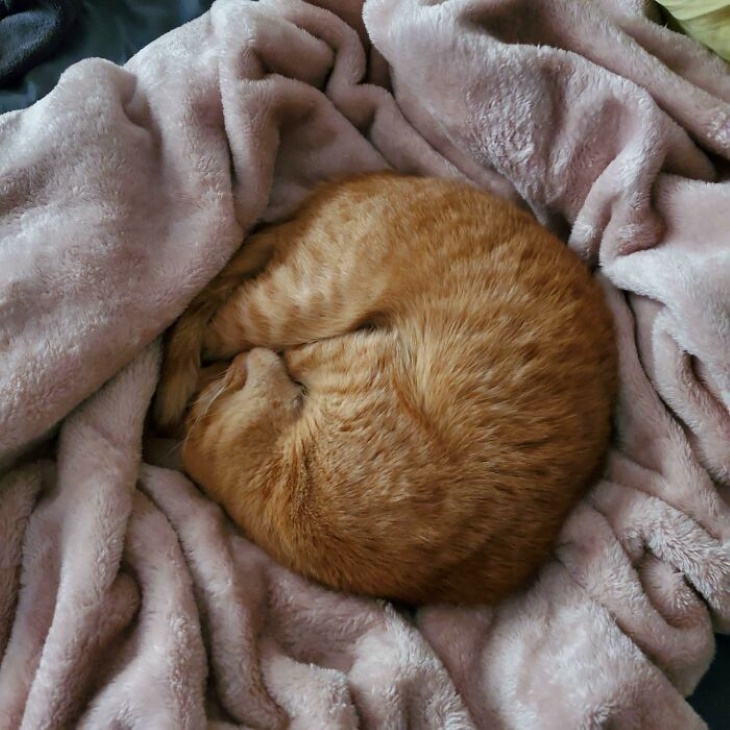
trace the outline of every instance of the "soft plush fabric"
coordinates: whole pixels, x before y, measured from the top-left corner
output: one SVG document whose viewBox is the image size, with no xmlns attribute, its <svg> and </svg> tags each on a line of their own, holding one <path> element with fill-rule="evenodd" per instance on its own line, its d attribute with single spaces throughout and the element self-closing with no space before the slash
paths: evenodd
<svg viewBox="0 0 730 730">
<path fill-rule="evenodd" d="M 712 659 L 714 631 L 730 628 L 730 186 L 721 173 L 730 155 L 730 78 L 725 67 L 686 38 L 653 24 L 640 0 L 449 0 L 339 0 L 218 1 L 208 14 L 152 44 L 121 69 L 103 60 L 86 61 L 68 70 L 52 93 L 31 108 L 0 117 L 0 451 L 4 467 L 0 496 L 0 727 L 190 727 L 321 728 L 626 728 L 691 730 L 705 725 L 685 701 Z M 588 261 L 600 264 L 616 320 L 621 358 L 621 394 L 616 413 L 617 438 L 604 475 L 567 522 L 556 557 L 531 589 L 496 608 L 428 606 L 410 616 L 378 602 L 334 594 L 289 574 L 245 540 L 178 470 L 171 445 L 144 438 L 145 413 L 158 376 L 159 336 L 241 242 L 255 221 L 280 219 L 320 178 L 383 167 L 465 179 L 525 203 Z"/>
<path fill-rule="evenodd" d="M 81 0 L 0 0 L 0 87 L 17 79 L 39 62 L 51 54 L 72 26 L 81 5 Z"/>
</svg>

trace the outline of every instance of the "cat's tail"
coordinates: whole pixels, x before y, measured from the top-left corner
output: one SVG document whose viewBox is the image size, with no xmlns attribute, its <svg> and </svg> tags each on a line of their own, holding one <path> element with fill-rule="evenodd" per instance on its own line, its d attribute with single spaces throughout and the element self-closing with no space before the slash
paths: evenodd
<svg viewBox="0 0 730 730">
<path fill-rule="evenodd" d="M 191 398 L 196 393 L 201 371 L 201 358 L 205 336 L 210 322 L 218 311 L 233 295 L 235 290 L 264 267 L 271 254 L 270 243 L 265 236 L 258 235 L 253 237 L 244 244 L 216 277 L 195 298 L 182 315 L 166 333 L 160 379 L 152 410 L 153 421 L 162 433 L 175 433 L 180 428 Z"/>
</svg>

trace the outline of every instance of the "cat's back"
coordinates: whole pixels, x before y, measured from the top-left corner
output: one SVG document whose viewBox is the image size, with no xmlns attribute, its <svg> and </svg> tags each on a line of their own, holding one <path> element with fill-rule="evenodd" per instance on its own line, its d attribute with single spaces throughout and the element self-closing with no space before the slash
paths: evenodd
<svg viewBox="0 0 730 730">
<path fill-rule="evenodd" d="M 462 465 L 470 459 L 486 465 L 485 474 L 511 473 L 515 489 L 539 475 L 549 492 L 565 472 L 574 475 L 574 483 L 586 484 L 610 438 L 610 414 L 617 383 L 617 360 L 613 323 L 600 283 L 576 254 L 527 213 L 506 201 L 462 184 L 438 180 L 421 185 L 413 179 L 410 200 L 401 202 L 400 234 L 417 243 L 415 251 L 394 266 L 393 276 L 403 280 L 392 303 L 402 346 L 401 377 L 407 380 L 424 418 L 439 424 Z"/>
<path fill-rule="evenodd" d="M 403 371 L 415 381 L 427 411 L 444 402 L 436 416 L 448 418 L 445 405 L 470 402 L 485 406 L 478 393 L 518 409 L 536 410 L 538 392 L 543 409 L 552 398 L 561 398 L 565 409 L 582 410 L 579 404 L 592 380 L 600 396 L 602 412 L 616 385 L 616 358 L 612 320 L 599 282 L 574 252 L 527 213 L 511 203 L 463 183 L 435 178 L 418 178 L 386 173 L 356 178 L 344 186 L 324 187 L 322 200 L 335 201 L 334 219 L 340 218 L 340 248 L 380 252 L 388 305 L 372 313 L 375 323 L 398 329 L 404 349 Z M 359 246 L 353 244 L 353 229 L 365 237 Z"/>
<path fill-rule="evenodd" d="M 500 273 L 512 277 L 512 284 L 528 287 L 550 276 L 555 281 L 566 272 L 573 275 L 573 286 L 590 281 L 583 270 L 576 270 L 576 256 L 526 212 L 512 203 L 463 182 L 433 177 L 423 178 L 381 171 L 320 184 L 298 213 L 287 236 L 301 240 L 303 252 L 317 248 L 328 256 L 327 260 L 317 260 L 317 267 L 339 277 L 338 262 L 350 256 L 354 261 L 377 257 L 382 261 L 383 273 L 390 277 L 390 288 L 396 293 L 400 283 L 408 295 L 450 295 L 454 299 L 494 282 Z"/>
<path fill-rule="evenodd" d="M 584 263 L 527 213 L 502 200 L 460 183 L 385 175 L 366 178 L 337 193 L 368 245 L 381 252 L 388 290 L 387 307 L 372 313 L 377 326 L 392 332 L 389 393 L 398 393 L 397 404 L 380 411 L 372 438 L 382 442 L 382 429 L 419 434 L 398 476 L 393 477 L 392 510 L 414 502 L 409 490 L 431 490 L 438 496 L 439 528 L 443 540 L 439 555 L 446 570 L 406 598 L 442 597 L 448 600 L 478 601 L 507 593 L 531 575 L 551 549 L 562 522 L 584 488 L 597 474 L 610 439 L 617 366 L 611 315 L 599 285 Z M 389 538 L 379 533 L 383 553 L 405 556 L 407 542 L 402 534 Z M 373 506 L 373 520 L 387 511 L 383 499 Z"/>
<path fill-rule="evenodd" d="M 611 317 L 599 286 L 581 260 L 523 210 L 464 183 L 383 173 L 321 185 L 289 223 L 270 229 L 275 251 L 270 268 L 248 285 L 259 299 L 248 296 L 244 310 L 247 332 L 255 343 L 261 332 L 279 347 L 291 322 L 328 323 L 328 335 L 287 350 L 283 357 L 291 381 L 302 384 L 306 397 L 271 458 L 277 467 L 260 471 L 261 479 L 280 472 L 276 499 L 247 495 L 260 509 L 260 523 L 251 517 L 251 504 L 246 502 L 246 522 L 284 563 L 333 587 L 417 603 L 429 600 L 491 603 L 523 585 L 548 558 L 566 515 L 599 469 L 609 442 L 611 408 L 616 385 L 616 357 Z"/>
<path fill-rule="evenodd" d="M 506 201 L 462 182 L 380 173 L 322 185 L 312 198 L 303 218 L 303 227 L 345 255 L 379 258 L 378 276 L 366 284 L 379 294 L 366 318 L 376 326 L 399 334 L 391 368 L 392 386 L 405 395 L 411 410 L 442 435 L 463 465 L 468 459 L 485 464 L 495 473 L 512 473 L 512 487 L 537 475 L 552 489 L 553 480 L 570 471 L 584 484 L 608 443 L 612 401 L 617 383 L 617 363 L 612 318 L 599 283 L 582 260 L 528 213 Z M 334 266 L 332 276 L 343 276 Z"/>
</svg>

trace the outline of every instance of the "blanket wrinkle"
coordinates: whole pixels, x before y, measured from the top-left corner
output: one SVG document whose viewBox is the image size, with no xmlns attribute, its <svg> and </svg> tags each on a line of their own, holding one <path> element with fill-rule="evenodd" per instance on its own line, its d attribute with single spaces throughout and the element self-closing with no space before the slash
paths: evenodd
<svg viewBox="0 0 730 730">
<path fill-rule="evenodd" d="M 23 718 L 31 727 L 44 725 L 51 718 L 65 724 L 78 708 L 68 703 L 77 701 L 90 677 L 95 655 L 128 624 L 135 611 L 138 598 L 135 582 L 118 573 L 137 474 L 140 442 L 145 410 L 153 391 L 159 357 L 155 349 L 139 357 L 83 407 L 66 420 L 59 436 L 59 466 L 53 480 L 59 483 L 50 487 L 31 517 L 27 529 L 25 543 L 26 569 L 42 577 L 31 592 L 21 592 L 18 609 L 21 620 L 16 623 L 0 667 L 0 706 L 6 709 L 12 727 L 15 716 L 22 717 L 24 704 L 35 710 Z M 78 504 L 86 501 L 92 508 L 79 513 Z M 46 681 L 36 682 L 33 675 L 44 677 Z"/>
<path fill-rule="evenodd" d="M 192 576 L 196 599 L 207 638 L 207 647 L 220 701 L 232 717 L 253 727 L 284 727 L 285 717 L 268 693 L 262 675 L 257 637 L 264 619 L 265 607 L 263 597 L 268 589 L 261 565 L 249 560 L 250 569 L 237 573 L 232 554 L 231 536 L 226 534 L 222 514 L 219 508 L 201 497 L 179 472 L 143 465 L 140 475 L 140 486 L 155 505 L 164 512 L 175 529 Z M 190 498 L 184 502 L 174 497 L 182 491 Z"/>
<path fill-rule="evenodd" d="M 713 630 L 730 631 L 730 189 L 724 170 L 730 160 L 730 72 L 686 38 L 656 24 L 644 0 L 541 0 L 527 5 L 524 0 L 316 0 L 218 0 L 207 14 L 150 44 L 122 68 L 97 59 L 70 67 L 50 94 L 29 109 L 0 117 L 0 453 L 0 728 L 130 727 L 219 728 L 426 728 L 534 730 L 598 727 L 692 730 L 706 726 L 685 701 L 713 658 Z M 621 386 L 615 413 L 616 438 L 603 475 L 566 522 L 554 559 L 532 586 L 497 607 L 426 606 L 410 614 L 382 602 L 336 594 L 288 572 L 247 540 L 180 471 L 178 451 L 145 430 L 146 411 L 158 377 L 159 337 L 258 222 L 285 218 L 316 182 L 339 174 L 387 168 L 463 179 L 528 207 L 592 265 L 598 266 L 616 322 Z M 48 459 L 20 453 L 57 428 Z"/>
<path fill-rule="evenodd" d="M 0 500 L 4 508 L 0 512 L 0 533 L 3 538 L 0 542 L 0 656 L 5 654 L 16 608 L 17 597 L 15 589 L 20 569 L 24 537 L 28 521 L 35 505 L 36 498 L 41 488 L 42 470 L 39 464 L 29 464 L 7 474 L 0 479 Z"/>
</svg>

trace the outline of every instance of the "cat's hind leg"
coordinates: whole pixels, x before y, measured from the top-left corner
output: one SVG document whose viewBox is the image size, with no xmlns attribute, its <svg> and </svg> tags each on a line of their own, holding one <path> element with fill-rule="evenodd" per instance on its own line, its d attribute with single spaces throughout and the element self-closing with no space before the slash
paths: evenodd
<svg viewBox="0 0 730 730">
<path fill-rule="evenodd" d="M 242 283 L 211 319 L 203 341 L 204 360 L 214 360 L 229 357 L 242 349 L 265 347 L 276 351 L 338 336 L 366 327 L 383 324 L 387 319 L 388 293 L 393 287 L 392 267 L 387 261 L 389 251 L 381 244 L 335 235 L 329 236 L 327 231 L 306 230 L 293 241 L 286 226 L 276 229 L 275 252 L 271 260 L 259 275 Z"/>
</svg>

